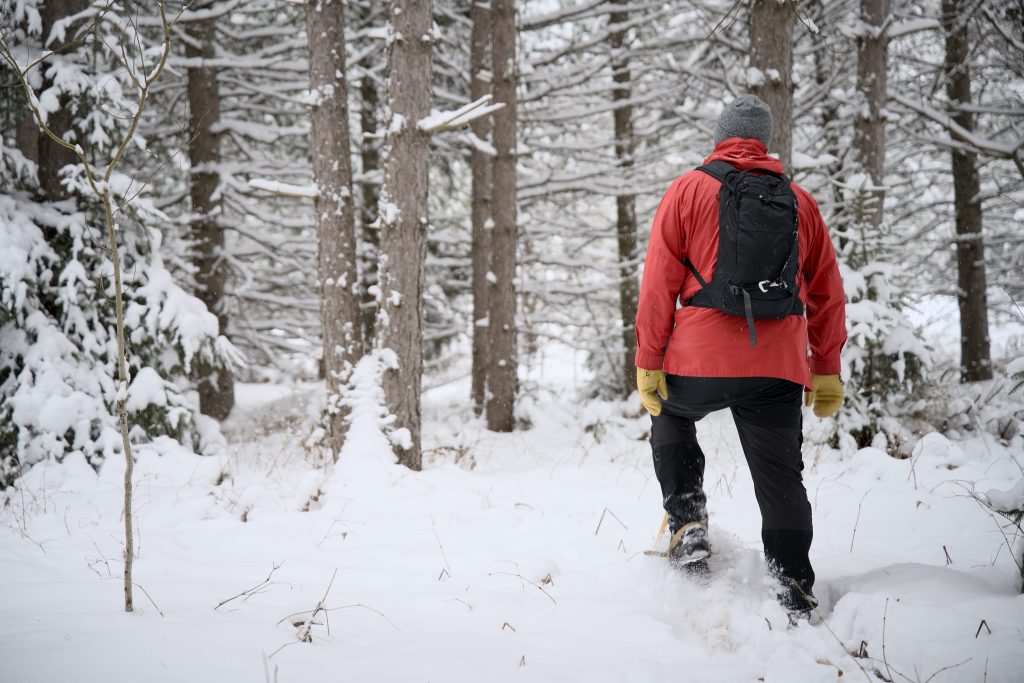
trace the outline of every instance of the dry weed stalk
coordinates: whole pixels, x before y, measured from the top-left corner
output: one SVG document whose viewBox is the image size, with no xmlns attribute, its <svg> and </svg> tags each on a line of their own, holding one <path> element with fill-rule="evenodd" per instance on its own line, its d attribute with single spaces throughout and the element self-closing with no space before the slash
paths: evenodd
<svg viewBox="0 0 1024 683">
<path fill-rule="evenodd" d="M 293 613 L 286 616 L 279 621 L 278 625 L 304 614 L 309 615 L 301 620 L 291 622 L 298 630 L 296 634 L 297 640 L 284 644 L 268 656 L 268 660 L 286 647 L 300 643 L 309 643 L 313 642 L 312 633 L 312 627 L 319 624 L 314 620 L 319 613 L 324 614 L 328 635 L 330 635 L 329 613 L 336 610 L 359 608 L 368 610 L 383 618 L 396 630 L 400 631 L 399 627 L 385 615 L 378 610 L 365 604 L 359 603 L 334 607 L 326 607 L 324 604 L 332 587 L 337 573 L 335 568 L 327 588 L 324 594 L 312 610 Z"/>
<path fill-rule="evenodd" d="M 273 564 L 272 568 L 266 579 L 251 588 L 247 589 L 236 595 L 221 601 L 212 609 L 217 610 L 222 606 L 240 597 L 244 596 L 245 600 L 252 596 L 265 591 L 272 583 L 271 579 L 276 571 L 283 565 L 285 561 L 283 561 L 279 564 Z"/>
</svg>

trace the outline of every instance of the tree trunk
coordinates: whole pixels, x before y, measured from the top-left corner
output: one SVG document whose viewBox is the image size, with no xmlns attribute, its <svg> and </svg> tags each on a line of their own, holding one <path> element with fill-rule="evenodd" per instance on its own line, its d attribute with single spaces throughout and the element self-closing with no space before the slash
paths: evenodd
<svg viewBox="0 0 1024 683">
<path fill-rule="evenodd" d="M 491 364 L 488 371 L 487 426 L 494 431 L 511 432 L 514 426 L 514 409 L 517 390 L 516 303 L 515 271 L 517 258 L 516 151 L 516 58 L 515 49 L 516 33 L 513 0 L 492 0 L 492 77 L 495 102 L 504 104 L 503 108 L 495 112 L 493 142 L 496 154 L 493 166 L 494 189 L 492 210 L 493 216 L 492 254 L 489 279 L 491 287 L 488 294 L 490 351 Z"/>
<path fill-rule="evenodd" d="M 377 337 L 380 348 L 393 350 L 398 367 L 385 373 L 383 384 L 388 408 L 396 419 L 392 436 L 399 462 L 415 470 L 421 469 L 422 318 L 425 260 L 428 223 L 428 134 L 417 127 L 418 122 L 429 114 L 431 98 L 432 4 L 430 0 L 392 0 L 388 31 L 389 52 L 388 73 L 388 119 L 383 155 L 383 182 L 380 199 L 381 247 L 379 274 L 382 299 L 377 320 Z"/>
<path fill-rule="evenodd" d="M 66 199 L 70 195 L 60 181 L 60 172 L 65 166 L 79 163 L 75 152 L 60 145 L 46 135 L 39 133 L 35 120 L 30 118 L 27 126 L 37 137 L 37 153 L 29 157 L 38 160 L 37 175 L 40 192 L 47 201 Z M 41 12 L 43 41 L 48 38 L 56 22 L 64 18 L 82 12 L 88 5 L 88 0 L 48 0 L 43 4 Z M 60 108 L 48 116 L 47 125 L 51 131 L 66 141 L 76 141 L 68 135 L 72 132 L 73 121 L 69 97 L 62 95 Z M 71 48 L 70 43 L 54 41 L 42 47 L 62 54 Z M 55 85 L 43 68 L 44 91 Z M 75 34 L 74 28 L 68 28 L 64 38 L 69 41 Z M 26 137 L 33 133 L 25 132 Z"/>
<path fill-rule="evenodd" d="M 35 118 L 28 106 L 21 105 L 20 112 L 14 122 L 15 130 L 15 145 L 18 150 L 26 159 L 38 164 L 41 142 L 41 138 Z"/>
<path fill-rule="evenodd" d="M 221 159 L 219 135 L 213 130 L 220 118 L 220 97 L 216 68 L 203 64 L 187 69 L 187 92 L 189 103 L 189 133 L 190 191 L 192 211 L 190 227 L 193 244 L 192 262 L 196 269 L 196 295 L 217 318 L 221 335 L 227 332 L 229 316 L 225 292 L 229 271 L 223 258 L 224 232 L 219 222 L 221 211 L 219 166 Z M 226 418 L 234 404 L 234 377 L 230 370 L 218 367 L 200 358 L 195 369 L 201 412 L 219 420 Z M 188 21 L 184 27 L 189 37 L 185 47 L 186 57 L 193 60 L 211 59 L 215 56 L 214 41 L 216 26 L 215 19 Z"/>
<path fill-rule="evenodd" d="M 362 197 L 360 259 L 361 271 L 361 312 L 364 352 L 373 347 L 377 302 L 370 289 L 379 284 L 377 269 L 379 250 L 379 228 L 374 224 L 378 217 L 379 191 L 379 178 L 374 177 L 380 169 L 380 153 L 379 142 L 375 137 L 379 127 L 377 112 L 379 96 L 376 84 L 369 73 L 365 73 L 360 83 L 360 126 L 363 134 L 360 146 L 361 166 L 364 179 L 361 185 Z"/>
<path fill-rule="evenodd" d="M 856 112 L 854 124 L 854 151 L 858 170 L 864 173 L 868 180 L 860 191 L 857 203 L 857 222 L 877 236 L 882 223 L 885 192 L 883 188 L 885 157 L 885 124 L 884 113 L 887 97 L 887 38 L 883 35 L 882 26 L 888 14 L 888 0 L 861 0 L 861 14 L 860 18 L 862 29 L 857 38 L 858 59 Z"/>
<path fill-rule="evenodd" d="M 792 98 L 793 92 L 792 69 L 792 48 L 795 13 L 794 0 L 752 0 L 750 15 L 750 65 L 761 73 L 760 82 L 751 83 L 751 92 L 759 97 L 769 105 L 773 115 L 773 126 L 772 139 L 769 151 L 778 154 L 787 175 L 792 175 Z"/>
<path fill-rule="evenodd" d="M 623 397 L 629 396 L 635 388 L 636 382 L 634 361 L 636 349 L 635 321 L 639 292 L 634 261 L 637 247 L 637 231 L 634 194 L 621 194 L 616 196 L 619 273 L 619 305 L 622 322 L 623 370 L 621 389 Z M 627 103 L 631 95 L 631 76 L 629 68 L 629 49 L 626 43 L 626 29 L 617 29 L 610 34 L 612 75 L 615 86 L 612 92 L 612 99 L 616 105 L 613 111 L 615 141 L 614 145 L 617 166 L 621 171 L 620 181 L 624 184 L 630 183 L 629 175 L 634 163 L 633 157 L 635 144 L 633 136 L 632 106 Z M 629 20 L 628 11 L 610 13 L 610 22 L 613 27 L 622 26 Z M 626 5 L 628 0 L 616 0 L 616 4 Z"/>
<path fill-rule="evenodd" d="M 342 0 L 307 0 L 306 11 L 309 48 L 309 85 L 315 97 L 310 116 L 313 177 L 318 190 L 314 205 L 317 240 L 317 272 L 323 352 L 323 365 L 328 401 L 328 442 L 336 454 L 344 441 L 346 412 L 340 404 L 342 392 L 354 366 L 363 353 L 360 315 L 349 131 L 345 55 L 344 4 Z"/>
<path fill-rule="evenodd" d="M 472 232 L 472 278 L 473 312 L 472 345 L 472 374 L 471 395 L 474 411 L 478 415 L 482 414 L 486 400 L 488 359 L 488 289 L 487 274 L 490 262 L 493 161 L 490 155 L 474 146 L 471 152 L 472 198 L 471 216 Z M 470 100 L 474 101 L 491 92 L 490 59 L 492 25 L 490 7 L 473 1 L 470 12 L 472 24 L 470 59 Z M 472 134 L 486 142 L 491 136 L 491 117 L 481 117 L 474 120 L 470 126 Z"/>
<path fill-rule="evenodd" d="M 982 209 L 979 197 L 980 186 L 975 153 L 965 148 L 954 148 L 952 152 L 958 281 L 958 295 L 961 335 L 961 382 L 985 380 L 992 377 L 986 291 L 986 274 L 982 228 Z M 945 35 L 946 51 L 944 67 L 946 75 L 946 91 L 950 104 L 953 121 L 967 131 L 974 130 L 974 115 L 960 105 L 970 105 L 972 100 L 970 70 L 967 60 L 969 51 L 968 19 L 963 0 L 942 0 L 942 22 Z"/>
<path fill-rule="evenodd" d="M 362 178 L 360 185 L 362 197 L 360 224 L 359 254 L 363 348 L 366 353 L 373 347 L 377 309 L 377 298 L 370 291 L 379 284 L 377 268 L 379 253 L 379 230 L 375 223 L 378 219 L 380 155 L 380 142 L 377 136 L 380 126 L 378 117 L 380 98 L 378 86 L 369 63 L 377 57 L 369 54 L 363 61 L 363 75 L 360 81 L 360 126 L 362 135 L 358 145 L 360 150 Z M 367 27 L 387 20 L 379 8 L 366 4 L 361 7 L 363 25 Z"/>
<path fill-rule="evenodd" d="M 830 91 L 841 67 L 836 65 L 844 56 L 835 52 L 831 37 L 838 29 L 837 25 L 828 23 L 834 20 L 826 12 L 824 0 L 811 0 L 806 7 L 809 16 L 820 29 L 818 33 L 811 36 L 814 47 L 814 75 L 816 87 L 823 92 Z M 845 120 L 840 118 L 840 104 L 835 98 L 825 98 L 820 107 L 820 125 L 824 141 L 823 150 L 835 159 L 824 167 L 824 174 L 829 178 L 837 178 L 842 174 L 843 160 L 847 145 L 846 139 Z M 848 241 L 844 191 L 840 183 L 830 182 L 827 189 L 823 189 L 824 199 L 834 205 L 829 227 L 836 237 L 842 253 Z"/>
</svg>

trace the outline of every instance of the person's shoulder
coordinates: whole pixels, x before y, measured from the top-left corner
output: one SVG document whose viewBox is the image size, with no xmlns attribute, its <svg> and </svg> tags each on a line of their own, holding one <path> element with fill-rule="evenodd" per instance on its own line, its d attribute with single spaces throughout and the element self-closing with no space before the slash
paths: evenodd
<svg viewBox="0 0 1024 683">
<path fill-rule="evenodd" d="M 664 194 L 666 199 L 671 198 L 677 200 L 681 200 L 684 196 L 692 192 L 696 184 L 700 182 L 699 176 L 706 175 L 695 170 L 691 170 L 683 173 L 675 178 L 668 186 Z"/>
<path fill-rule="evenodd" d="M 699 170 L 699 168 L 695 168 L 680 174 L 672 184 L 671 188 L 680 191 L 711 183 L 719 183 L 709 174 Z"/>
<path fill-rule="evenodd" d="M 704 176 L 707 175 L 701 172 L 696 168 L 694 168 L 684 172 L 678 176 L 673 183 L 673 185 L 686 184 L 691 183 L 699 179 L 700 176 Z"/>
</svg>

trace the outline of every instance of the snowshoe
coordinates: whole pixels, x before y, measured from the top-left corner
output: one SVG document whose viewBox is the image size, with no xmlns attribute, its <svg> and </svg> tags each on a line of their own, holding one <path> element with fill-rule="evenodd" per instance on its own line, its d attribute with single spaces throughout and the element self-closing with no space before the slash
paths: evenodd
<svg viewBox="0 0 1024 683">
<path fill-rule="evenodd" d="M 680 563 L 672 561 L 673 566 L 687 575 L 693 578 L 703 581 L 710 579 L 711 575 L 711 567 L 708 560 L 710 556 L 700 559 L 694 560 L 684 563 Z"/>
</svg>

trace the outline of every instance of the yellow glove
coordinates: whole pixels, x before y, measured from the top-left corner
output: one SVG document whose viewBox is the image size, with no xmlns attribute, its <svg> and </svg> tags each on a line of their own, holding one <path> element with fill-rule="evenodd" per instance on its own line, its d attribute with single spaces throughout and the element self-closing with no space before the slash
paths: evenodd
<svg viewBox="0 0 1024 683">
<path fill-rule="evenodd" d="M 668 400 L 668 393 L 666 375 L 663 370 L 648 370 L 637 368 L 637 385 L 644 408 L 653 416 L 658 416 L 661 412 L 661 400 Z"/>
<path fill-rule="evenodd" d="M 812 381 L 813 391 L 805 393 L 805 406 L 813 406 L 813 413 L 820 418 L 826 418 L 835 414 L 841 406 L 845 395 L 844 386 L 839 375 L 820 375 L 812 374 Z"/>
</svg>

